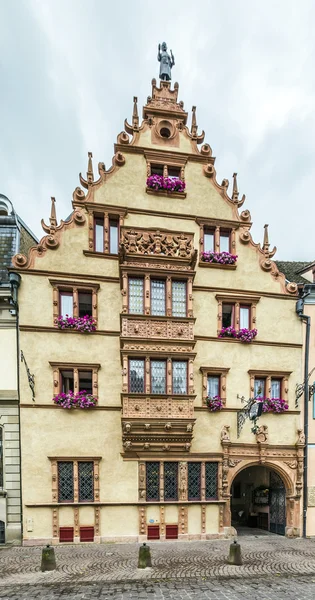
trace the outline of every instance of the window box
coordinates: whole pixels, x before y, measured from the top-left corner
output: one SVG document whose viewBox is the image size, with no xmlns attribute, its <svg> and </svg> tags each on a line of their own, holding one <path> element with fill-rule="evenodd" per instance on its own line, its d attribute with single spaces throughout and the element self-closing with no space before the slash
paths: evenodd
<svg viewBox="0 0 315 600">
<path fill-rule="evenodd" d="M 225 328 L 223 327 L 219 333 L 218 337 L 221 338 L 231 338 L 238 339 L 243 342 L 249 343 L 256 337 L 257 333 L 257 329 L 253 329 L 251 330 L 246 328 L 240 329 L 242 330 L 237 331 L 231 326 Z"/>
<path fill-rule="evenodd" d="M 153 174 L 148 177 L 146 183 L 147 187 L 156 191 L 161 191 L 159 190 L 170 192 L 184 192 L 186 186 L 185 182 L 178 177 L 164 177 L 163 175 Z"/>
<path fill-rule="evenodd" d="M 212 396 L 214 397 L 209 396 L 206 398 L 206 402 L 208 407 L 211 412 L 215 412 L 219 411 L 223 408 L 223 404 L 221 399 L 220 396 Z"/>
<path fill-rule="evenodd" d="M 238 257 L 237 255 L 234 255 L 229 252 L 203 251 L 200 256 L 200 260 L 205 263 L 222 265 L 235 265 Z"/>
<path fill-rule="evenodd" d="M 263 405 L 262 412 L 265 413 L 282 413 L 286 412 L 289 408 L 289 406 L 286 400 L 279 398 L 265 398 L 263 401 Z"/>
<path fill-rule="evenodd" d="M 94 332 L 96 329 L 96 322 L 91 315 L 86 315 L 83 317 L 72 317 L 67 314 L 64 316 L 59 316 L 57 320 L 57 328 L 63 330 L 68 329 L 72 329 L 83 333 Z"/>
<path fill-rule="evenodd" d="M 56 405 L 69 409 L 74 408 L 79 408 L 83 409 L 94 408 L 96 405 L 98 400 L 97 397 L 87 393 L 85 390 L 75 393 L 71 390 L 67 393 L 61 393 L 54 396 L 53 401 Z"/>
<path fill-rule="evenodd" d="M 61 280 L 49 279 L 50 283 L 53 287 L 53 317 L 55 326 L 59 329 L 64 330 L 71 329 L 75 331 L 82 331 L 89 317 L 91 324 L 96 327 L 97 311 L 97 293 L 99 289 L 99 284 L 83 283 L 70 280 Z"/>
</svg>

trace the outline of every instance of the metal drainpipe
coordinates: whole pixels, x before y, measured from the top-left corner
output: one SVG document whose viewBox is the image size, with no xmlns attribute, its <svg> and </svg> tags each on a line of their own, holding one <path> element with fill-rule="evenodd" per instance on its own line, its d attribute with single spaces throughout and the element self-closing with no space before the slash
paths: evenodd
<svg viewBox="0 0 315 600">
<path fill-rule="evenodd" d="M 297 301 L 296 310 L 298 315 L 306 324 L 305 346 L 304 365 L 304 432 L 305 436 L 304 459 L 303 495 L 303 537 L 306 538 L 307 512 L 308 477 L 308 438 L 309 396 L 308 374 L 309 370 L 309 353 L 310 331 L 311 317 L 303 313 L 304 305 L 304 298 L 311 292 L 307 292 L 301 299 Z"/>
</svg>

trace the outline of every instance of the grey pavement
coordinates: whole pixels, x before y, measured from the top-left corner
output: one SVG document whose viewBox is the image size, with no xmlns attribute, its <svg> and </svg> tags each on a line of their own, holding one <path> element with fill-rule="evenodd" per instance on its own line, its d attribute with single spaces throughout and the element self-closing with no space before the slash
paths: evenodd
<svg viewBox="0 0 315 600">
<path fill-rule="evenodd" d="M 61 545 L 55 547 L 57 566 L 56 571 L 41 573 L 40 568 L 42 547 L 13 547 L 0 549 L 0 600 L 23 600 L 35 598 L 41 600 L 67 599 L 72 600 L 93 600 L 97 598 L 112 598 L 116 600 L 146 599 L 195 599 L 238 600 L 242 599 L 259 600 L 315 600 L 315 539 L 289 539 L 271 534 L 267 535 L 258 531 L 252 535 L 244 535 L 239 538 L 242 550 L 243 565 L 238 567 L 227 564 L 226 560 L 231 540 L 151 542 L 152 568 L 138 570 L 137 565 L 139 543 Z"/>
<path fill-rule="evenodd" d="M 276 600 L 314 600 L 315 592 L 315 578 L 310 576 L 294 576 L 284 577 L 270 576 L 265 578 L 223 579 L 189 579 L 165 581 L 111 583 L 69 584 L 9 586 L 0 590 L 0 600 L 94 600 L 98 599 L 107 600 L 204 600 Z"/>
</svg>

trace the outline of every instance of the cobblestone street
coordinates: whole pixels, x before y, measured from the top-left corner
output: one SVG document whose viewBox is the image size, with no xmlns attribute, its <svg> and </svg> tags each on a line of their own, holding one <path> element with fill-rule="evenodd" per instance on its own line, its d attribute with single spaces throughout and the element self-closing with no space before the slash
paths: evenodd
<svg viewBox="0 0 315 600">
<path fill-rule="evenodd" d="M 236 567 L 226 564 L 230 540 L 151 543 L 152 569 L 137 570 L 138 544 L 67 545 L 55 547 L 57 570 L 44 573 L 40 571 L 41 547 L 19 547 L 3 548 L 0 552 L 0 599 L 21 600 L 32 598 L 43 600 L 66 598 L 72 600 L 92 600 L 96 598 L 111 598 L 118 600 L 135 598 L 151 599 L 200 598 L 237 600 L 246 598 L 268 600 L 276 596 L 278 600 L 309 600 L 315 598 L 315 540 L 289 539 L 272 535 L 247 535 L 239 537 L 242 549 L 243 566 Z"/>
</svg>

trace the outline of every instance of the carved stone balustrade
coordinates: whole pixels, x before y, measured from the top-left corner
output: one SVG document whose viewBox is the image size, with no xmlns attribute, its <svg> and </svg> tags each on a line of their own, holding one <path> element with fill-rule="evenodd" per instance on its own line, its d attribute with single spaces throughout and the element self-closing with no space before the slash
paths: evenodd
<svg viewBox="0 0 315 600">
<path fill-rule="evenodd" d="M 194 320 L 190 319 L 177 320 L 173 320 L 165 318 L 156 318 L 130 317 L 122 316 L 121 321 L 121 337 L 128 338 L 162 339 L 193 341 L 194 339 Z"/>
</svg>

